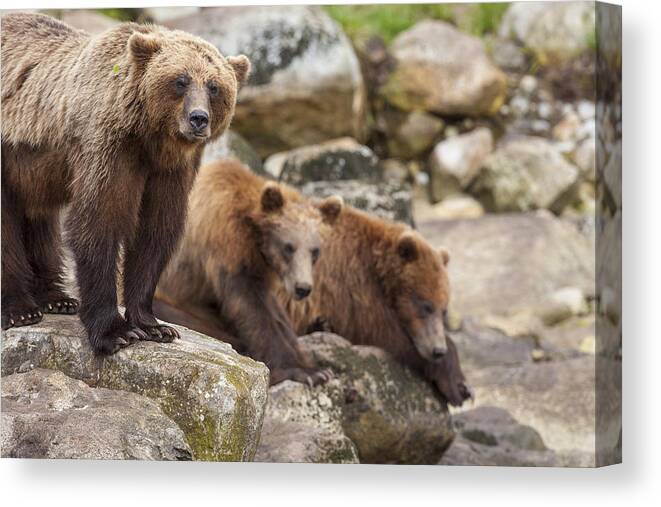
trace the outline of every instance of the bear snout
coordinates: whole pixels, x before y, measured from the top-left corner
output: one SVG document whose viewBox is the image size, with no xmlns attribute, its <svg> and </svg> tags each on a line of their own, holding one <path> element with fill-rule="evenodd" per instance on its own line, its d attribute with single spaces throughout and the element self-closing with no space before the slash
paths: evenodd
<svg viewBox="0 0 661 507">
<path fill-rule="evenodd" d="M 209 123 L 209 117 L 208 113 L 200 109 L 196 109 L 189 114 L 189 122 L 195 133 L 196 134 L 203 132 L 207 127 Z"/>
<path fill-rule="evenodd" d="M 301 300 L 305 298 L 311 293 L 312 289 L 311 285 L 307 283 L 297 283 L 295 286 L 295 296 L 297 300 Z"/>
<path fill-rule="evenodd" d="M 435 360 L 439 360 L 443 358 L 447 353 L 447 349 L 440 347 L 434 347 L 432 351 L 432 355 Z"/>
</svg>

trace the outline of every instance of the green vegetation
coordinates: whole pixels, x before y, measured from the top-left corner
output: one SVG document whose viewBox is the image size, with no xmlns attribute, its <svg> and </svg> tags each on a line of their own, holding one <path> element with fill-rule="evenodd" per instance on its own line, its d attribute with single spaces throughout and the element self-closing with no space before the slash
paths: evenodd
<svg viewBox="0 0 661 507">
<path fill-rule="evenodd" d="M 141 9 L 133 8 L 102 8 L 100 9 L 95 9 L 97 13 L 101 14 L 116 20 L 124 22 L 125 21 L 136 21 L 140 14 Z"/>
<path fill-rule="evenodd" d="M 474 35 L 481 36 L 487 34 L 496 32 L 505 13 L 510 3 L 482 3 L 471 6 L 473 11 L 468 18 L 468 31 Z"/>
<path fill-rule="evenodd" d="M 339 22 L 347 34 L 352 38 L 378 35 L 388 43 L 397 35 L 423 19 L 430 19 L 446 21 L 455 24 L 468 33 L 479 36 L 494 32 L 497 28 L 509 3 L 489 3 L 487 4 L 398 4 L 364 5 L 329 5 L 323 7 L 335 20 Z"/>
</svg>

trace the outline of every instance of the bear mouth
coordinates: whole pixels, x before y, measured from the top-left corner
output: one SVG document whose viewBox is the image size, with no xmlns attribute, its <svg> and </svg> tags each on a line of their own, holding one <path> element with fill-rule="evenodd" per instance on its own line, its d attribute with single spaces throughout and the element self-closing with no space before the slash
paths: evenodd
<svg viewBox="0 0 661 507">
<path fill-rule="evenodd" d="M 203 132 L 185 131 L 180 133 L 185 140 L 194 143 L 207 140 L 211 135 L 207 132 Z"/>
</svg>

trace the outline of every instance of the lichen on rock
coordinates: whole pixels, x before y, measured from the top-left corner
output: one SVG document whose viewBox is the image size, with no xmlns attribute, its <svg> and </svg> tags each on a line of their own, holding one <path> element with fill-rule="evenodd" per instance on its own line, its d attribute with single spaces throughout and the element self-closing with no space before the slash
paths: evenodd
<svg viewBox="0 0 661 507">
<path fill-rule="evenodd" d="M 3 333 L 2 350 L 2 376 L 29 371 L 35 368 L 56 369 L 73 378 L 81 380 L 91 386 L 131 392 L 155 400 L 166 415 L 181 428 L 196 460 L 250 461 L 254 456 L 262 423 L 267 394 L 268 372 L 266 366 L 236 353 L 229 345 L 183 328 L 179 328 L 182 338 L 172 343 L 138 342 L 110 357 L 98 358 L 93 355 L 81 324 L 76 318 L 61 316 L 48 316 L 39 324 L 28 327 L 11 329 Z"/>
</svg>

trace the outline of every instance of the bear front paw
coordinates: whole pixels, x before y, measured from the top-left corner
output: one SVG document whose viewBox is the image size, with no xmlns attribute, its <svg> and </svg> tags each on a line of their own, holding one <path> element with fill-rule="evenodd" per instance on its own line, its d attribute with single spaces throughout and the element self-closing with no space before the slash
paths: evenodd
<svg viewBox="0 0 661 507">
<path fill-rule="evenodd" d="M 79 306 L 79 302 L 76 298 L 64 297 L 47 301 L 42 307 L 42 311 L 45 313 L 54 314 L 73 314 L 77 313 Z"/>
<path fill-rule="evenodd" d="M 37 306 L 29 309 L 15 310 L 2 313 L 2 330 L 6 330 L 15 327 L 19 327 L 31 325 L 40 322 L 43 318 L 43 313 Z"/>
<path fill-rule="evenodd" d="M 157 325 L 155 326 L 142 327 L 146 332 L 148 336 L 144 339 L 146 340 L 164 343 L 168 343 L 172 342 L 176 339 L 180 338 L 178 331 L 174 328 L 170 326 L 164 325 Z"/>
</svg>

